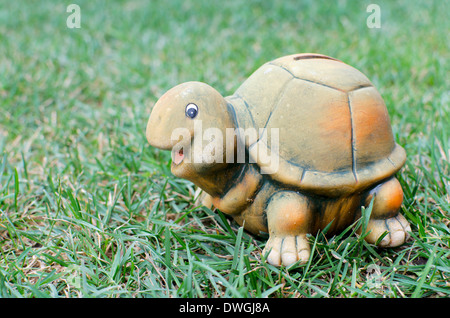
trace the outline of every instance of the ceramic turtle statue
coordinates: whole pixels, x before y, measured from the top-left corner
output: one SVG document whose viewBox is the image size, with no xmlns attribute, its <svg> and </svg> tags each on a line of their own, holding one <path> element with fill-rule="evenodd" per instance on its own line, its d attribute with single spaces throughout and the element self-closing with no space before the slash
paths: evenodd
<svg viewBox="0 0 450 318">
<path fill-rule="evenodd" d="M 170 89 L 155 104 L 147 125 L 146 136 L 151 146 L 172 151 L 171 171 L 174 175 L 191 181 L 205 192 L 202 204 L 214 207 L 231 216 L 253 234 L 269 233 L 269 237 L 264 250 L 268 262 L 274 265 L 288 265 L 307 262 L 311 254 L 307 234 L 314 234 L 328 226 L 328 234 L 338 233 L 361 217 L 361 206 L 367 206 L 374 200 L 365 240 L 383 247 L 393 247 L 403 244 L 411 231 L 409 223 L 399 212 L 403 199 L 403 190 L 395 176 L 406 160 L 405 150 L 395 142 L 388 113 L 384 101 L 369 79 L 358 70 L 338 60 L 324 55 L 307 53 L 285 56 L 266 63 L 254 72 L 232 95 L 225 98 L 209 85 L 199 82 L 187 82 Z"/>
</svg>

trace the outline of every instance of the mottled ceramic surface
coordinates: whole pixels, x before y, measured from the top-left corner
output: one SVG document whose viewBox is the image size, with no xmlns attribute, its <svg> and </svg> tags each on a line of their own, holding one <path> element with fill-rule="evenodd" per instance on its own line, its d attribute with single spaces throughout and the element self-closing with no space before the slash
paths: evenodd
<svg viewBox="0 0 450 318">
<path fill-rule="evenodd" d="M 402 188 L 394 175 L 404 165 L 406 154 L 402 147 L 395 143 L 386 106 L 381 96 L 367 77 L 356 69 L 336 59 L 318 54 L 295 54 L 276 59 L 261 66 L 230 96 L 225 97 L 204 82 L 190 82 L 178 85 L 163 95 L 153 108 L 147 127 L 147 138 L 152 146 L 172 151 L 172 171 L 174 175 L 191 181 L 203 190 L 202 203 L 214 207 L 231 216 L 249 231 L 256 234 L 269 233 L 269 238 L 264 251 L 270 263 L 276 265 L 290 265 L 298 261 L 303 264 L 309 259 L 310 249 L 306 234 L 313 234 L 329 225 L 329 234 L 337 233 L 357 220 L 361 215 L 361 206 L 368 206 L 373 199 L 373 208 L 367 230 L 371 233 L 364 239 L 373 244 L 387 231 L 387 235 L 378 243 L 382 247 L 398 246 L 408 238 L 409 224 L 399 211 L 403 198 Z"/>
</svg>

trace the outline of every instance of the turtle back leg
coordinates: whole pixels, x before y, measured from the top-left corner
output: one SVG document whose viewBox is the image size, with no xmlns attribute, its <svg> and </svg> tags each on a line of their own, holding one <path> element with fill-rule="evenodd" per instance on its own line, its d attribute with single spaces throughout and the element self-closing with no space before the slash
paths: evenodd
<svg viewBox="0 0 450 318">
<path fill-rule="evenodd" d="M 307 198 L 295 192 L 289 191 L 281 191 L 274 194 L 269 200 L 266 211 L 269 234 L 269 238 L 264 249 L 263 254 L 267 253 L 267 260 L 270 264 L 278 266 L 282 264 L 288 266 L 298 261 L 302 263 L 306 263 L 310 256 L 310 247 L 305 234 L 309 233 L 312 214 L 309 207 Z"/>
<path fill-rule="evenodd" d="M 393 177 L 380 184 L 369 192 L 366 202 L 367 207 L 374 196 L 375 196 L 370 219 L 367 225 L 367 232 L 370 232 L 365 238 L 366 241 L 370 243 L 375 244 L 381 236 L 387 231 L 389 233 L 379 242 L 379 246 L 384 247 L 394 247 L 403 244 L 408 238 L 411 230 L 409 222 L 405 218 L 399 211 L 403 200 L 403 192 L 400 184 L 396 178 Z"/>
</svg>

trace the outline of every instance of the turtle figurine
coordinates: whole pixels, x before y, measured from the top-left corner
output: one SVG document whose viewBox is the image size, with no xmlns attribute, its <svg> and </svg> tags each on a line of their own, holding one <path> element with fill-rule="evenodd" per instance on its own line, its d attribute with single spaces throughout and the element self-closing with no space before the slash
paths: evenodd
<svg viewBox="0 0 450 318">
<path fill-rule="evenodd" d="M 406 152 L 394 140 L 388 113 L 382 97 L 366 76 L 344 62 L 321 54 L 306 53 L 285 56 L 266 63 L 254 72 L 231 96 L 224 97 L 216 90 L 203 82 L 187 82 L 173 87 L 158 100 L 152 111 L 147 125 L 146 136 L 151 146 L 172 151 L 171 171 L 175 176 L 189 180 L 203 190 L 202 204 L 218 209 L 231 217 L 251 233 L 269 235 L 263 252 L 267 262 L 276 266 L 306 263 L 311 255 L 307 236 L 327 227 L 327 235 L 338 233 L 361 218 L 362 205 L 366 207 L 373 201 L 365 238 L 367 242 L 384 247 L 394 247 L 402 244 L 409 238 L 410 224 L 399 211 L 403 200 L 403 190 L 394 175 L 405 164 Z"/>
</svg>

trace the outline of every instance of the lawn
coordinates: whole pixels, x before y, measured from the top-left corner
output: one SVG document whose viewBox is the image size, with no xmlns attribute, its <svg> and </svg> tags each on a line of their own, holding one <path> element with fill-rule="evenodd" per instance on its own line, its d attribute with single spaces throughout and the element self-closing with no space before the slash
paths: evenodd
<svg viewBox="0 0 450 318">
<path fill-rule="evenodd" d="M 448 1 L 376 1 L 380 9 L 380 28 L 368 28 L 368 1 L 143 1 L 76 1 L 81 11 L 81 28 L 67 28 L 67 3 L 52 1 L 0 1 L 0 297 L 338 297 L 450 297 L 450 96 L 449 57 L 450 5 Z M 311 236 L 312 256 L 308 264 L 276 268 L 260 260 L 266 239 L 252 236 L 219 212 L 194 205 L 194 187 L 190 182 L 175 178 L 170 171 L 170 153 L 151 148 L 145 138 L 145 127 L 153 105 L 164 92 L 179 83 L 191 80 L 208 82 L 225 96 L 231 94 L 260 64 L 278 57 L 300 52 L 317 52 L 335 57 L 359 69 L 370 78 L 386 102 L 396 140 L 407 152 L 407 165 L 397 174 L 405 193 L 402 212 L 412 225 L 412 238 L 398 248 L 380 249 L 367 243 L 350 229 L 335 237 Z"/>
</svg>

